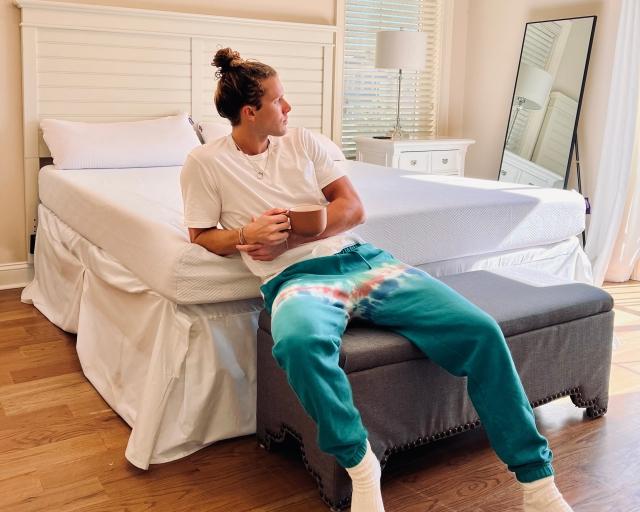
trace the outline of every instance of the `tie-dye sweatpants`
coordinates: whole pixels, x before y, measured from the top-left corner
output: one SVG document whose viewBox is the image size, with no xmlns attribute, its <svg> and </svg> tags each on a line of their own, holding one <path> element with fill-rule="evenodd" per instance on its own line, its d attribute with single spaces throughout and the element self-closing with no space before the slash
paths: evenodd
<svg viewBox="0 0 640 512">
<path fill-rule="evenodd" d="M 262 287 L 266 307 L 272 316 L 273 355 L 286 374 L 289 382 L 304 408 L 317 424 L 319 445 L 322 450 L 335 456 L 343 467 L 353 467 L 365 456 L 367 434 L 353 400 L 347 376 L 339 366 L 339 353 L 342 336 L 350 319 L 358 317 L 399 333 L 416 345 L 433 361 L 454 375 L 467 377 L 467 390 L 495 451 L 521 482 L 531 482 L 553 474 L 551 463 L 552 454 L 544 437 L 537 430 L 534 417 L 500 328 L 491 317 L 453 290 L 424 272 L 400 262 L 387 253 L 368 244 L 351 246 L 336 255 L 304 261 L 289 267 Z"/>
</svg>

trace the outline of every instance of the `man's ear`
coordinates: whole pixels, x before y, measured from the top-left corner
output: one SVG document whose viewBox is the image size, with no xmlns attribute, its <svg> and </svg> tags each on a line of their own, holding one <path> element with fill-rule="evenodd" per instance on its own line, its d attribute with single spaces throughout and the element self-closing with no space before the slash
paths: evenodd
<svg viewBox="0 0 640 512">
<path fill-rule="evenodd" d="M 241 116 L 242 118 L 252 122 L 255 118 L 255 109 L 253 106 L 249 105 L 244 105 L 241 109 Z"/>
</svg>

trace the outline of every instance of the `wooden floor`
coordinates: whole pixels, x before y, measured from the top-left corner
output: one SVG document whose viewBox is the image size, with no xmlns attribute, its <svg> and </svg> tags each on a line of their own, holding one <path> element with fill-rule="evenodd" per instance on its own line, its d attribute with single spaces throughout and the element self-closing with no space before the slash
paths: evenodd
<svg viewBox="0 0 640 512">
<path fill-rule="evenodd" d="M 113 413 L 82 375 L 74 347 L 74 337 L 54 327 L 33 307 L 19 303 L 20 290 L 0 291 L 0 510 L 13 512 L 32 511 L 209 511 L 240 512 L 249 510 L 323 512 L 328 510 L 321 502 L 313 482 L 294 451 L 265 453 L 251 436 L 215 444 L 183 460 L 153 467 L 148 473 L 136 469 L 123 459 L 130 428 Z M 589 420 L 565 398 L 536 409 L 539 423 L 554 450 L 558 484 L 577 512 L 640 512 L 640 283 L 607 286 L 616 299 L 616 334 L 620 343 L 614 354 L 609 411 L 602 419 Z M 388 511 L 519 511 L 517 485 L 489 448 L 482 430 L 470 432 L 392 459 L 383 476 L 383 493 Z"/>
</svg>

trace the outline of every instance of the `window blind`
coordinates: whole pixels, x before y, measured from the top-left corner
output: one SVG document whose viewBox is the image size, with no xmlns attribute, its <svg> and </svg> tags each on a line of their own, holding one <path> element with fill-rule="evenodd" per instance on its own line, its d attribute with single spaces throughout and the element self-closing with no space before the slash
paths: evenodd
<svg viewBox="0 0 640 512">
<path fill-rule="evenodd" d="M 342 148 L 348 159 L 355 156 L 355 136 L 384 135 L 392 129 L 396 121 L 398 76 L 398 70 L 375 68 L 375 44 L 377 31 L 400 29 L 424 31 L 427 35 L 426 69 L 422 71 L 403 70 L 400 112 L 402 129 L 406 132 L 416 136 L 436 135 L 437 102 L 440 76 L 441 36 L 443 0 L 345 0 L 344 72 L 342 122 Z"/>
</svg>

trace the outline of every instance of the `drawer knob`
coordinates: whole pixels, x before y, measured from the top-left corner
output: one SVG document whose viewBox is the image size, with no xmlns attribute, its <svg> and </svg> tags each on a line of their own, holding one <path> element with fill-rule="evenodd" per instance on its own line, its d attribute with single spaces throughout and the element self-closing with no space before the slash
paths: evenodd
<svg viewBox="0 0 640 512">
<path fill-rule="evenodd" d="M 417 160 L 411 160 L 410 163 L 411 166 L 416 166 L 417 164 Z"/>
<path fill-rule="evenodd" d="M 448 158 L 442 158 L 442 162 L 443 164 L 447 164 L 448 162 Z"/>
</svg>

